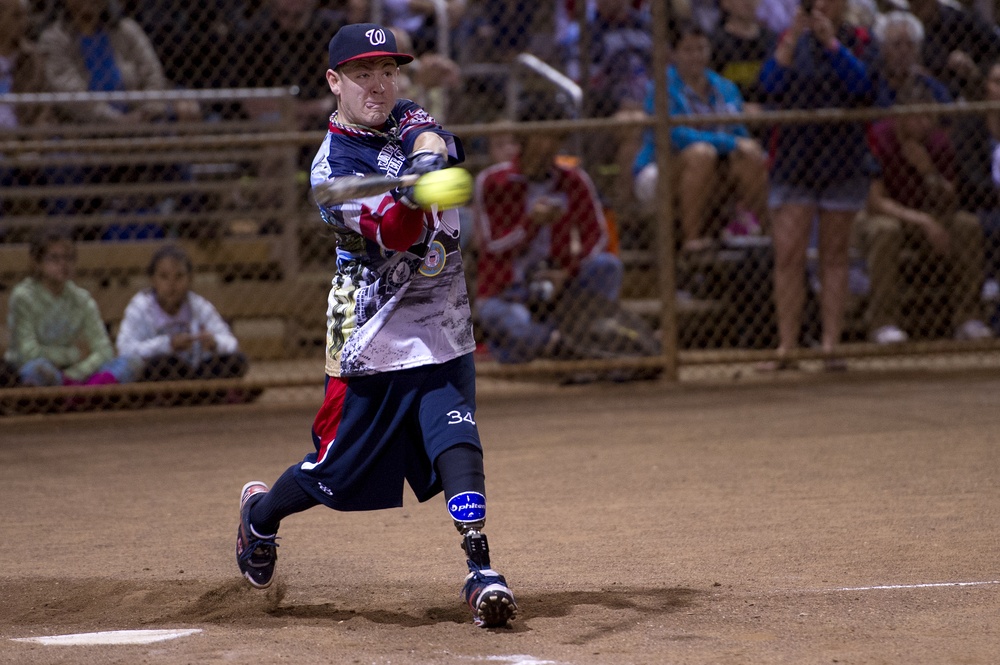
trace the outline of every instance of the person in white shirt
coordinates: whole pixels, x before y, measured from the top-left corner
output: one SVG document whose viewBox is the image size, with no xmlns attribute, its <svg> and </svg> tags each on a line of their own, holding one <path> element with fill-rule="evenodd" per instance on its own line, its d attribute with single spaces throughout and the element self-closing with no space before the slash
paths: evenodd
<svg viewBox="0 0 1000 665">
<path fill-rule="evenodd" d="M 182 247 L 167 244 L 153 255 L 148 270 L 151 286 L 138 292 L 127 305 L 115 344 L 121 354 L 141 357 L 145 362 L 143 377 L 145 381 L 241 377 L 246 373 L 248 364 L 245 356 L 239 352 L 237 339 L 212 303 L 191 290 L 193 268 L 191 260 Z"/>
</svg>

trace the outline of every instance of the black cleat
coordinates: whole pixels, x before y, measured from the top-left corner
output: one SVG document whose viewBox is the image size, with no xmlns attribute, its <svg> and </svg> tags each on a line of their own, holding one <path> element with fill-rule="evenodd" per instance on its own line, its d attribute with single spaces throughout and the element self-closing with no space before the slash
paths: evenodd
<svg viewBox="0 0 1000 665">
<path fill-rule="evenodd" d="M 236 547 L 236 558 L 240 571 L 252 586 L 262 589 L 269 587 L 273 580 L 277 553 L 276 534 L 260 535 L 249 522 L 249 508 L 268 491 L 267 485 L 259 481 L 252 481 L 243 486 L 240 504 L 240 524 L 238 528 Z"/>
</svg>

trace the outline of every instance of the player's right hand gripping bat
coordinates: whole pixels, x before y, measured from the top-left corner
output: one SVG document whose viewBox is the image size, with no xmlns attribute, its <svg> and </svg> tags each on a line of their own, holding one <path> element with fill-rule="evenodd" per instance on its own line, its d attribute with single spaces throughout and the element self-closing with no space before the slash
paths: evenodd
<svg viewBox="0 0 1000 665">
<path fill-rule="evenodd" d="M 353 199 L 377 195 L 394 189 L 413 185 L 420 176 L 416 173 L 395 178 L 381 175 L 353 176 L 341 176 L 327 180 L 312 189 L 313 197 L 319 205 L 329 206 Z"/>
</svg>

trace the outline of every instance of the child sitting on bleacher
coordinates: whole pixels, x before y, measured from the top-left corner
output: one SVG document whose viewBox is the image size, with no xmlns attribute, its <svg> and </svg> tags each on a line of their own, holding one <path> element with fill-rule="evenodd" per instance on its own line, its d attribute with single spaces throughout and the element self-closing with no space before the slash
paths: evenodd
<svg viewBox="0 0 1000 665">
<path fill-rule="evenodd" d="M 117 338 L 117 347 L 120 354 L 140 357 L 145 363 L 141 379 L 146 381 L 224 378 L 242 377 L 247 371 L 247 359 L 238 349 L 238 343 L 229 326 L 208 300 L 190 290 L 193 271 L 191 259 L 180 246 L 166 245 L 154 253 L 147 270 L 152 285 L 140 291 L 128 302 Z"/>
<path fill-rule="evenodd" d="M 76 257 L 74 245 L 68 234 L 60 230 L 46 229 L 35 235 L 28 247 L 32 274 L 16 285 L 9 299 L 8 326 L 10 333 L 10 345 L 5 358 L 16 370 L 20 383 L 27 386 L 91 385 L 132 382 L 141 367 L 141 360 L 127 356 L 115 357 L 112 344 L 97 304 L 91 294 L 71 280 Z"/>
</svg>

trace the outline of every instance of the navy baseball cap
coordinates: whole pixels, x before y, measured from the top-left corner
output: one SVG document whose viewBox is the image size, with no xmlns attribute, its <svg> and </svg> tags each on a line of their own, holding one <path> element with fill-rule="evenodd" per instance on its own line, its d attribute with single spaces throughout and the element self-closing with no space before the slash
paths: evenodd
<svg viewBox="0 0 1000 665">
<path fill-rule="evenodd" d="M 394 58 L 399 65 L 406 64 L 414 60 L 413 56 L 397 52 L 396 40 L 394 34 L 388 29 L 376 24 L 368 23 L 346 25 L 338 30 L 329 43 L 329 65 L 332 70 L 347 62 L 365 58 L 388 57 Z"/>
</svg>

